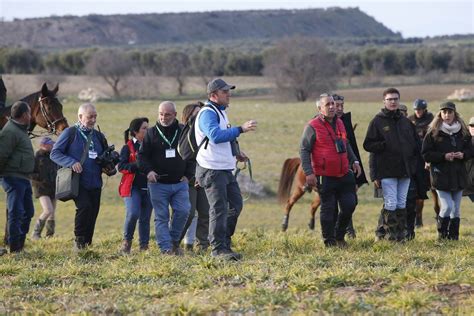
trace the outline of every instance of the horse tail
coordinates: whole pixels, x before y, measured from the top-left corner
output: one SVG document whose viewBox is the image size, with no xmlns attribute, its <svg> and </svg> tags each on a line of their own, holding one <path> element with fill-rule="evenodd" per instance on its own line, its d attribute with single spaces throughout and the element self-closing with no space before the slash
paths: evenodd
<svg viewBox="0 0 474 316">
<path fill-rule="evenodd" d="M 279 186 L 277 196 L 280 203 L 284 204 L 289 198 L 294 179 L 296 173 L 301 163 L 300 158 L 290 158 L 286 159 L 283 165 L 279 183 Z"/>
</svg>

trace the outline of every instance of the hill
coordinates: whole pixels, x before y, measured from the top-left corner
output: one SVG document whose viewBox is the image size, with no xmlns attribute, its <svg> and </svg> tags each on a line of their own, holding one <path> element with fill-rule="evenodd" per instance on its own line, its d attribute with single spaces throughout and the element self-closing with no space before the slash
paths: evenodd
<svg viewBox="0 0 474 316">
<path fill-rule="evenodd" d="M 154 45 L 162 43 L 186 43 L 229 40 L 256 39 L 265 40 L 297 35 L 312 37 L 346 38 L 363 37 L 401 37 L 357 8 L 330 8 L 326 9 L 280 10 L 224 11 L 189 13 L 141 14 L 115 15 L 90 15 L 82 17 L 70 16 L 28 19 L 0 23 L 0 46 L 48 49 L 56 49 L 93 46 L 111 46 Z"/>
</svg>

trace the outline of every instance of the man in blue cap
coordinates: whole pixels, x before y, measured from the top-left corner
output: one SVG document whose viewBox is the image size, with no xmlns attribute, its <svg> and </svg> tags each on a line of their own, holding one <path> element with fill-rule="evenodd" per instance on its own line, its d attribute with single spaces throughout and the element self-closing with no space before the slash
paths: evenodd
<svg viewBox="0 0 474 316">
<path fill-rule="evenodd" d="M 226 260 L 241 260 L 241 255 L 232 251 L 231 246 L 231 238 L 234 233 L 243 204 L 240 188 L 232 172 L 236 164 L 236 160 L 246 162 L 247 158 L 244 153 L 239 151 L 237 139 L 242 133 L 256 130 L 257 122 L 253 120 L 248 121 L 239 126 L 231 127 L 226 111 L 230 103 L 231 90 L 235 89 L 235 85 L 230 85 L 221 79 L 213 79 L 207 86 L 208 101 L 198 114 L 196 127 L 196 140 L 199 145 L 206 137 L 210 140 L 207 145 L 202 147 L 198 152 L 196 160 L 198 164 L 196 168 L 196 178 L 200 186 L 204 188 L 210 205 L 209 214 L 209 237 L 212 250 L 212 256 Z"/>
</svg>

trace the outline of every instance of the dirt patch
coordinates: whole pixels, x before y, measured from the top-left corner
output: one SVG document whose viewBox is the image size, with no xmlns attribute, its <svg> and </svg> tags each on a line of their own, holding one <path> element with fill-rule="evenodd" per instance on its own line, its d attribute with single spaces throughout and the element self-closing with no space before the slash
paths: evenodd
<svg viewBox="0 0 474 316">
<path fill-rule="evenodd" d="M 432 290 L 439 293 L 444 295 L 450 297 L 460 296 L 474 294 L 474 289 L 471 285 L 467 284 L 439 284 L 434 286 L 433 286 Z"/>
</svg>

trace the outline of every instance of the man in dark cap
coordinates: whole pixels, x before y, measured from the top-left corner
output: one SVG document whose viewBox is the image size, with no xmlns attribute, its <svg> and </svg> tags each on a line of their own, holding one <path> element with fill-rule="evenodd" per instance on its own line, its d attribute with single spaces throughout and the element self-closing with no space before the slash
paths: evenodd
<svg viewBox="0 0 474 316">
<path fill-rule="evenodd" d="M 428 112 L 427 108 L 428 104 L 426 100 L 422 99 L 416 99 L 413 104 L 414 114 L 409 116 L 408 118 L 415 126 L 417 134 L 420 138 L 420 142 L 422 142 L 427 132 L 429 125 L 434 117 L 432 113 Z M 423 226 L 422 216 L 422 212 L 424 205 L 424 198 L 417 198 L 416 205 L 416 211 L 415 226 L 419 227 Z M 425 192 L 429 190 L 429 172 L 427 168 L 424 173 L 425 177 L 426 187 Z"/>
<path fill-rule="evenodd" d="M 212 250 L 212 256 L 226 260 L 241 260 L 241 255 L 232 251 L 231 246 L 231 238 L 234 233 L 243 204 L 240 188 L 232 172 L 236 165 L 236 160 L 245 162 L 248 158 L 238 148 L 237 138 L 243 133 L 256 130 L 257 122 L 253 120 L 248 121 L 239 126 L 231 127 L 226 112 L 230 102 L 231 90 L 235 89 L 235 85 L 230 85 L 221 79 L 213 79 L 207 86 L 208 101 L 198 114 L 196 121 L 196 141 L 199 145 L 206 137 L 210 140 L 206 146 L 202 146 L 197 155 L 196 179 L 200 186 L 204 188 L 210 205 L 209 214 L 209 237 Z"/>
</svg>

